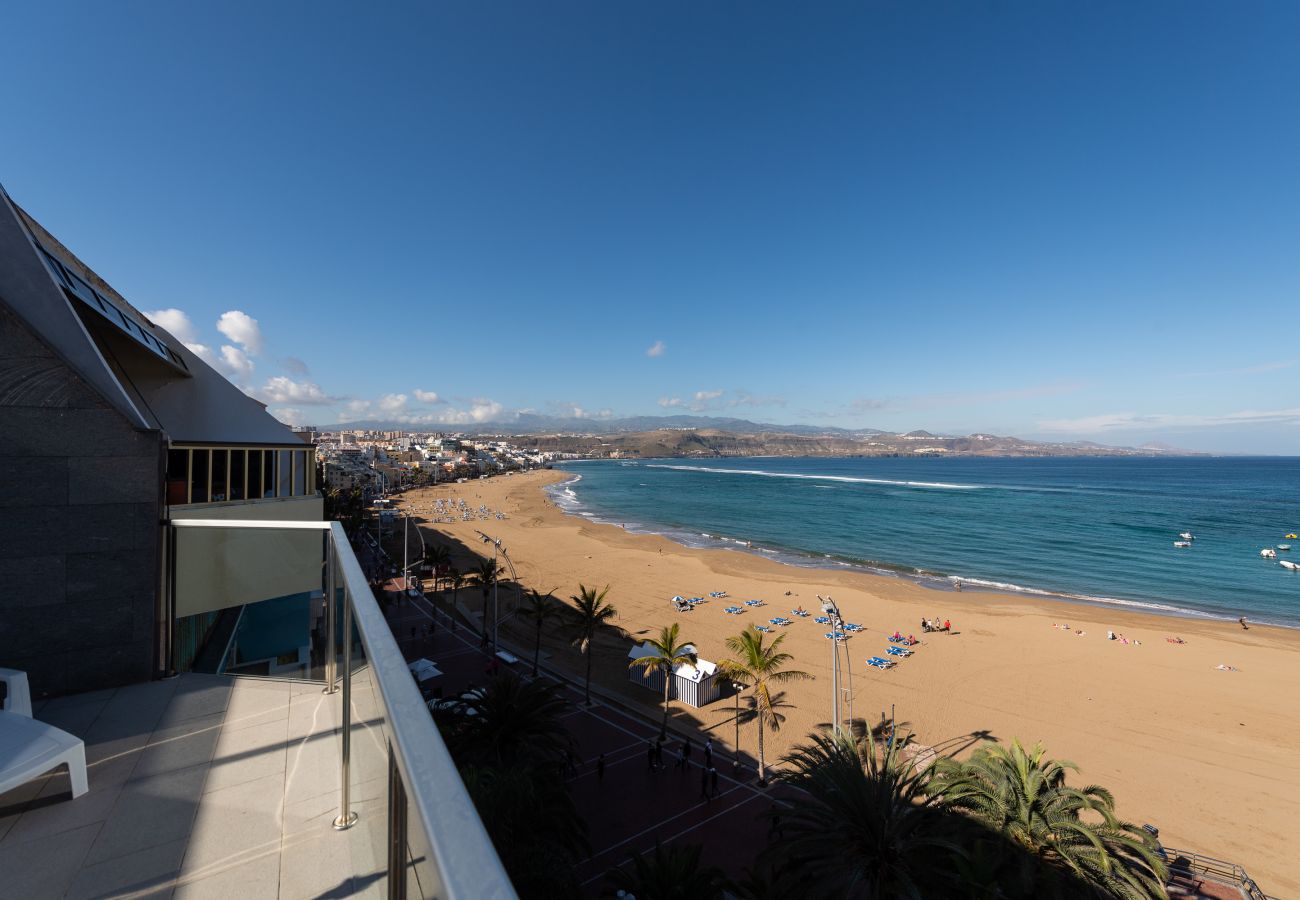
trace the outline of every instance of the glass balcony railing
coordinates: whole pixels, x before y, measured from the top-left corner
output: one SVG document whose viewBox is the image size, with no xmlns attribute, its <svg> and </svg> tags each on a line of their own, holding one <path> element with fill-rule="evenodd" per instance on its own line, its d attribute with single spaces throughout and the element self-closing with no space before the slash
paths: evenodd
<svg viewBox="0 0 1300 900">
<path fill-rule="evenodd" d="M 301 597 L 305 655 L 297 678 L 319 678 L 323 692 L 340 696 L 337 756 L 338 811 L 332 826 L 348 832 L 355 878 L 368 893 L 397 898 L 512 898 L 516 896 L 340 524 L 324 522 L 178 519 L 168 522 L 169 571 L 168 601 L 172 615 L 202 615 L 233 597 L 243 604 L 262 598 Z"/>
</svg>

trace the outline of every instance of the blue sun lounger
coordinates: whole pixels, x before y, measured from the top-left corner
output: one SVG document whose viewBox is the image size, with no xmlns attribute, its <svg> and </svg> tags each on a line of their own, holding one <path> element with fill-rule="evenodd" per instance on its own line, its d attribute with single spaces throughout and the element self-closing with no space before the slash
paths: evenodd
<svg viewBox="0 0 1300 900">
<path fill-rule="evenodd" d="M 866 663 L 870 666 L 881 669 L 889 669 L 896 666 L 896 662 L 879 657 L 867 658 Z"/>
<path fill-rule="evenodd" d="M 814 619 L 814 621 L 819 624 L 829 624 L 830 620 L 828 616 L 819 616 Z"/>
<path fill-rule="evenodd" d="M 887 648 L 887 652 L 892 656 L 905 657 L 912 655 L 914 651 L 902 646 L 891 646 Z"/>
<path fill-rule="evenodd" d="M 771 629 L 769 628 L 771 627 L 760 625 L 755 626 L 758 631 L 765 633 L 770 633 Z"/>
</svg>

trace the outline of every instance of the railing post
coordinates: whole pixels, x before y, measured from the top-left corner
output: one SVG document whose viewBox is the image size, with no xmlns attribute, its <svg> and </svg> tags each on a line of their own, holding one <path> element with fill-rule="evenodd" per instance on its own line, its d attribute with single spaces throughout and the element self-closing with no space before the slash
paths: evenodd
<svg viewBox="0 0 1300 900">
<path fill-rule="evenodd" d="M 326 686 L 323 693 L 330 694 L 337 692 L 336 681 L 336 594 L 334 549 L 331 533 L 327 530 L 324 534 L 324 557 L 326 570 L 325 588 L 327 630 L 327 641 L 324 671 Z"/>
<path fill-rule="evenodd" d="M 337 831 L 349 828 L 357 822 L 358 814 L 350 810 L 350 755 L 351 733 L 351 684 L 352 610 L 350 598 L 344 602 L 343 630 L 344 656 L 342 682 L 342 723 L 341 776 L 342 782 L 340 815 L 333 821 L 333 826 Z"/>
<path fill-rule="evenodd" d="M 394 752 L 390 743 L 389 749 L 388 806 L 388 897 L 392 900 L 404 900 L 407 896 L 406 885 L 407 799 Z"/>
</svg>

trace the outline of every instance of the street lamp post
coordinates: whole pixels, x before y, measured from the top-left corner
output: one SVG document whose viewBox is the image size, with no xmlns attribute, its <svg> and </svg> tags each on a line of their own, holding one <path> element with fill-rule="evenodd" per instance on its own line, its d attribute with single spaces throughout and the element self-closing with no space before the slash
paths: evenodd
<svg viewBox="0 0 1300 900">
<path fill-rule="evenodd" d="M 477 531 L 483 542 L 491 544 L 494 549 L 493 604 L 492 651 L 494 655 L 498 652 L 499 623 L 499 570 L 497 560 L 497 553 L 505 554 L 505 549 L 502 545 L 500 540 L 492 538 L 481 531 Z"/>
<path fill-rule="evenodd" d="M 832 627 L 831 647 L 832 651 L 832 688 L 833 692 L 832 715 L 832 726 L 833 734 L 838 737 L 841 733 L 841 722 L 840 709 L 841 705 L 838 636 L 841 631 L 842 621 L 838 608 L 830 596 L 824 598 L 817 594 L 823 612 L 829 617 Z"/>
</svg>

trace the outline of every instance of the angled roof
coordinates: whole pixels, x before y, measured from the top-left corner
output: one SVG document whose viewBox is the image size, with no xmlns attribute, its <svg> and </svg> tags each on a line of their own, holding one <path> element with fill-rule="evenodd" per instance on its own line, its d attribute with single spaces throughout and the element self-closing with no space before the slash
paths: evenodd
<svg viewBox="0 0 1300 900">
<path fill-rule="evenodd" d="M 0 186 L 0 297 L 45 343 L 137 428 L 161 430 L 171 442 L 237 444 L 301 444 L 291 429 L 266 412 L 264 405 L 243 392 L 161 327 L 153 323 L 9 198 Z"/>
</svg>

